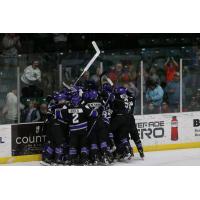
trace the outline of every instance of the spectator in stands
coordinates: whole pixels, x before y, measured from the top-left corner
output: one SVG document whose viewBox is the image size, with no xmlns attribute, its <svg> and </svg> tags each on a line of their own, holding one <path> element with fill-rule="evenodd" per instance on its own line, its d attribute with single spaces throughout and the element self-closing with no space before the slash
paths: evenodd
<svg viewBox="0 0 200 200">
<path fill-rule="evenodd" d="M 131 78 L 130 76 L 131 80 L 132 81 L 135 83 L 136 83 L 136 80 L 137 76 L 135 67 L 132 63 L 128 63 L 127 65 L 129 69 L 130 74 Z"/>
<path fill-rule="evenodd" d="M 25 68 L 24 72 L 21 78 L 21 79 L 23 82 L 24 83 L 28 85 L 35 85 L 39 82 L 41 82 L 41 72 L 39 68 L 39 61 L 35 60 L 36 61 L 33 61 L 32 65 L 29 66 Z"/>
<path fill-rule="evenodd" d="M 112 66 L 108 75 L 108 76 L 113 82 L 114 83 L 118 83 L 116 82 L 121 81 L 120 78 L 120 77 L 122 74 L 123 65 L 121 63 L 117 63 L 114 68 L 113 66 Z"/>
<path fill-rule="evenodd" d="M 3 106 L 2 114 L 5 119 L 5 122 L 9 124 L 12 124 L 17 122 L 17 101 L 18 103 L 17 95 L 17 91 L 18 90 L 14 89 L 12 91 L 7 94 L 6 98 L 6 102 L 4 108 Z M 20 103 L 20 108 L 22 109 L 25 107 L 21 104 Z"/>
<path fill-rule="evenodd" d="M 147 114 L 157 114 L 158 112 L 157 113 L 157 108 L 152 104 L 154 103 L 147 103 L 147 104 L 144 109 L 144 113 Z"/>
<path fill-rule="evenodd" d="M 129 68 L 126 64 L 122 69 L 121 74 L 119 76 L 119 80 L 123 82 L 130 82 L 131 80 L 131 74 L 129 70 Z"/>
<path fill-rule="evenodd" d="M 199 104 L 196 97 L 193 96 L 190 103 L 188 107 L 188 111 L 198 111 L 199 105 Z"/>
<path fill-rule="evenodd" d="M 108 76 L 112 81 L 114 83 L 116 83 L 118 78 L 117 75 L 116 70 L 114 66 L 113 65 L 110 69 Z"/>
<path fill-rule="evenodd" d="M 175 61 L 173 57 L 170 58 L 169 57 L 164 65 L 164 68 L 166 80 L 166 82 L 172 81 L 176 72 L 179 71 L 179 66 L 176 61 Z"/>
<path fill-rule="evenodd" d="M 39 62 L 40 61 L 36 60 L 31 63 L 33 64 L 25 68 L 24 72 L 21 77 L 21 81 L 22 81 L 24 87 L 22 89 L 22 96 L 25 97 L 40 97 L 44 94 L 43 93 L 41 89 L 39 89 L 39 85 L 41 82 L 41 71 L 39 67 Z"/>
<path fill-rule="evenodd" d="M 21 47 L 20 37 L 18 36 L 14 33 L 8 33 L 10 34 L 5 34 L 2 41 L 3 52 L 3 56 L 5 56 L 4 61 L 5 66 L 7 67 L 11 66 L 15 66 L 17 65 L 17 61 L 18 51 Z"/>
<path fill-rule="evenodd" d="M 149 71 L 149 77 L 153 80 L 155 80 L 153 81 L 159 84 L 160 84 L 160 79 L 158 75 L 155 67 L 152 67 Z"/>
<path fill-rule="evenodd" d="M 78 82 L 77 81 L 77 85 L 86 87 L 91 84 L 95 84 L 94 81 L 90 80 L 90 72 L 88 71 L 86 71 L 82 76 Z M 77 77 L 73 80 L 73 84 L 75 82 L 78 77 Z M 80 71 L 81 74 L 83 72 L 83 68 L 81 68 Z"/>
<path fill-rule="evenodd" d="M 86 71 L 83 76 L 82 78 L 84 81 L 88 81 L 90 79 L 90 75 L 89 71 Z"/>
<path fill-rule="evenodd" d="M 96 74 L 92 75 L 90 79 L 91 80 L 95 82 L 97 84 L 99 84 L 100 78 L 100 76 L 102 72 L 101 73 L 101 68 L 99 67 L 97 67 L 96 72 Z"/>
<path fill-rule="evenodd" d="M 167 103 L 168 102 L 163 102 L 161 108 L 161 113 L 170 113 L 169 107 Z"/>
<path fill-rule="evenodd" d="M 40 117 L 39 121 L 44 121 L 46 119 L 46 115 L 47 113 L 48 107 L 46 103 L 42 103 L 40 106 L 39 113 L 40 113 Z"/>
<path fill-rule="evenodd" d="M 85 85 L 89 80 L 90 82 L 90 72 L 88 71 L 86 71 L 80 79 L 78 83 L 81 85 Z M 79 70 L 82 71 L 79 73 L 82 73 L 83 69 Z"/>
<path fill-rule="evenodd" d="M 161 106 L 163 99 L 164 92 L 160 85 L 153 80 L 152 79 L 148 79 L 150 80 L 147 80 L 146 86 L 147 88 L 146 93 L 145 97 L 146 95 L 146 100 L 148 104 L 153 104 L 154 108 L 157 112 L 158 113 L 162 112 L 161 111 Z"/>
<path fill-rule="evenodd" d="M 170 108 L 170 112 L 179 112 L 180 98 L 180 76 L 179 72 L 176 72 L 172 81 L 168 82 L 166 87 L 165 89 L 168 99 L 169 106 Z M 185 87 L 183 82 L 182 87 L 183 101 L 184 103 L 185 97 Z"/>
<path fill-rule="evenodd" d="M 184 84 L 189 86 L 189 84 L 190 84 L 192 79 L 191 74 L 189 70 L 188 66 L 184 66 L 183 69 L 183 82 L 186 83 Z"/>
<path fill-rule="evenodd" d="M 115 67 L 117 76 L 119 80 L 119 76 L 121 75 L 123 68 L 123 67 L 122 63 L 117 63 Z"/>
<path fill-rule="evenodd" d="M 36 102 L 32 101 L 30 101 L 28 106 L 27 108 L 23 110 L 22 115 L 22 121 L 25 122 L 35 122 L 39 121 L 41 117 L 40 118 L 40 114 L 37 108 L 37 106 Z"/>
<path fill-rule="evenodd" d="M 194 94 L 196 95 L 192 97 L 190 103 L 188 107 L 188 111 L 200 111 L 200 89 L 198 89 L 196 94 Z"/>
</svg>

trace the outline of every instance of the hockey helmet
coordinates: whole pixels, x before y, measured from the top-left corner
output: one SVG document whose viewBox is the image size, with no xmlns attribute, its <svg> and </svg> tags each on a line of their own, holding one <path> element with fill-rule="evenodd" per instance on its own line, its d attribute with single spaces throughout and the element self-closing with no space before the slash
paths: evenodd
<svg viewBox="0 0 200 200">
<path fill-rule="evenodd" d="M 89 98 L 90 100 L 94 100 L 97 99 L 98 96 L 98 92 L 95 90 L 90 90 L 89 93 Z"/>
<path fill-rule="evenodd" d="M 60 93 L 55 96 L 55 100 L 59 103 L 65 103 L 66 99 L 66 95 L 64 93 Z"/>
<path fill-rule="evenodd" d="M 83 98 L 84 100 L 88 100 L 89 98 L 89 91 L 85 91 L 83 94 Z"/>
<path fill-rule="evenodd" d="M 74 95 L 76 96 L 72 96 L 71 100 L 71 104 L 74 106 L 78 106 L 80 104 L 81 100 L 82 99 L 78 96 L 80 95 Z"/>
<path fill-rule="evenodd" d="M 103 86 L 103 91 L 108 92 L 112 92 L 112 86 L 108 83 L 104 83 Z"/>
<path fill-rule="evenodd" d="M 115 91 L 116 93 L 121 95 L 126 94 L 127 90 L 125 87 L 121 86 L 117 87 L 116 86 Z"/>
</svg>

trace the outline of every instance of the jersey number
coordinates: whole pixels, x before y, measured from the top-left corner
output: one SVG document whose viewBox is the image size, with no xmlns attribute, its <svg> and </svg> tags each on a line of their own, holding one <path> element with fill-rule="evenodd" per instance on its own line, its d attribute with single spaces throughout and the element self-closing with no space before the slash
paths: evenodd
<svg viewBox="0 0 200 200">
<path fill-rule="evenodd" d="M 133 107 L 133 102 L 128 102 L 128 100 L 125 100 L 124 104 L 125 102 L 125 108 L 131 110 L 132 105 Z"/>
<path fill-rule="evenodd" d="M 73 117 L 73 121 L 72 119 L 73 123 L 79 123 L 78 116 L 79 118 L 79 114 L 77 113 L 73 113 L 72 115 Z"/>
<path fill-rule="evenodd" d="M 129 107 L 129 102 L 125 102 L 125 108 L 128 109 Z"/>
<path fill-rule="evenodd" d="M 129 109 L 129 103 L 127 98 L 124 99 L 125 108 L 128 109 Z"/>
</svg>

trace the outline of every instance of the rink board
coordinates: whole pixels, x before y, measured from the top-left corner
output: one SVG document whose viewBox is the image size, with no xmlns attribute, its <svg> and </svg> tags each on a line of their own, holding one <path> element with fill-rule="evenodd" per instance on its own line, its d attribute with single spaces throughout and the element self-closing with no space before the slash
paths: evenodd
<svg viewBox="0 0 200 200">
<path fill-rule="evenodd" d="M 200 148 L 200 112 L 188 112 L 186 113 L 160 114 L 151 115 L 135 116 L 136 121 L 138 130 L 144 147 L 144 151 L 156 151 L 169 150 L 191 148 Z M 25 123 L 27 124 L 9 125 L 0 125 L 0 164 L 15 162 L 37 161 L 41 159 L 41 148 L 46 139 L 46 135 L 44 135 L 43 130 L 43 123 Z M 173 127 L 172 117 L 175 117 L 177 121 L 176 122 L 178 134 L 178 138 L 174 141 L 172 137 Z M 136 152 L 135 146 L 134 151 Z M 135 145 L 132 143 L 133 147 Z"/>
</svg>

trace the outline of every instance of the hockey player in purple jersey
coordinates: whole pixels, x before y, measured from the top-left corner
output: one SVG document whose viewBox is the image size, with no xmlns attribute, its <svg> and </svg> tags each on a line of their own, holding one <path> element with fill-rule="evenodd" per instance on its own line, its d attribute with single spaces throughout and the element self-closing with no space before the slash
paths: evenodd
<svg viewBox="0 0 200 200">
<path fill-rule="evenodd" d="M 113 102 L 112 103 L 112 107 L 111 107 L 113 111 L 111 121 L 111 127 L 110 127 L 114 136 L 115 141 L 117 148 L 117 152 L 118 156 L 116 156 L 120 159 L 130 159 L 131 155 L 130 147 L 128 139 L 129 129 L 129 104 L 126 88 L 120 86 L 115 88 L 115 97 Z"/>
<path fill-rule="evenodd" d="M 90 108 L 85 105 L 80 96 L 78 91 L 73 91 L 72 96 L 70 103 L 67 105 L 67 109 L 63 110 L 62 109 L 61 115 L 62 113 L 63 120 L 69 124 L 69 155 L 70 165 L 77 165 L 79 164 L 84 165 L 88 165 L 89 163 L 89 151 L 87 145 L 87 139 L 88 119 L 91 117 L 95 117 L 97 116 L 97 112 L 95 110 L 91 110 Z"/>
<path fill-rule="evenodd" d="M 110 157 L 110 151 L 109 147 L 107 143 L 107 134 L 108 136 L 107 128 L 105 125 L 103 113 L 105 109 L 102 100 L 99 96 L 98 92 L 96 90 L 92 89 L 90 90 L 85 92 L 84 95 L 84 99 L 86 106 L 90 108 L 92 110 L 96 110 L 98 113 L 98 117 L 94 118 L 90 118 L 88 122 L 88 143 L 90 147 L 90 157 L 93 164 L 97 165 L 101 163 L 107 165 L 111 162 Z"/>
<path fill-rule="evenodd" d="M 63 164 L 64 162 L 63 158 L 64 154 L 64 149 L 66 148 L 67 138 L 68 138 L 67 131 L 67 124 L 63 122 L 61 112 L 61 110 L 67 109 L 66 108 L 65 102 L 66 104 L 66 95 L 62 93 L 55 93 L 53 98 L 51 102 L 48 107 L 48 111 L 47 116 L 45 123 L 46 127 L 46 131 L 48 140 L 46 144 L 44 146 L 42 153 L 42 160 L 44 163 L 53 164 Z"/>
</svg>

